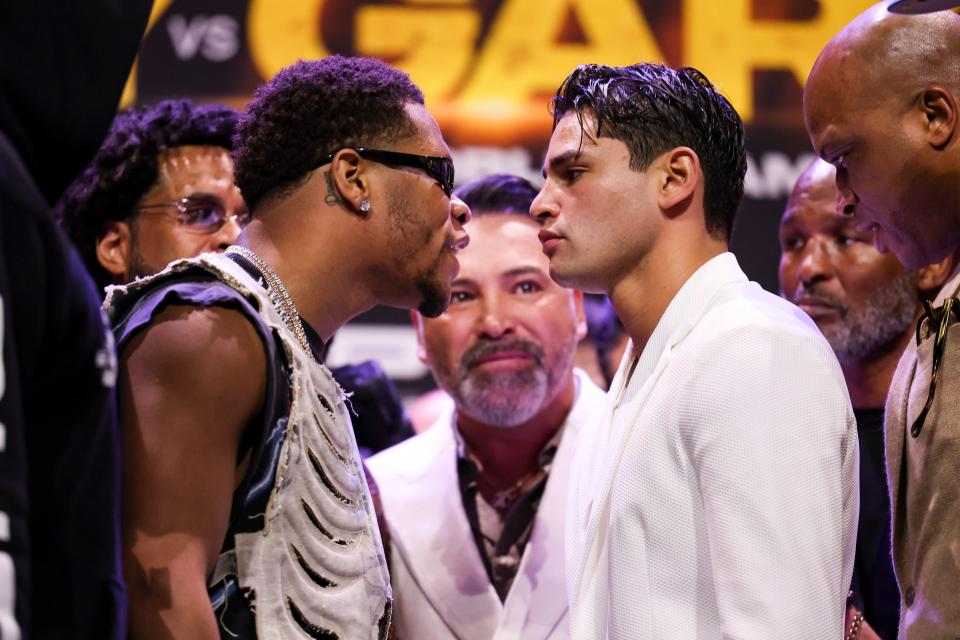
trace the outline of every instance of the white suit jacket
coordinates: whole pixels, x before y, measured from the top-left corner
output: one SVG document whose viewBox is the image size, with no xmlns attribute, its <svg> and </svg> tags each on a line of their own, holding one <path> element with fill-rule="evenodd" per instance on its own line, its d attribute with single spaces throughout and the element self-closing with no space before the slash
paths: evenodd
<svg viewBox="0 0 960 640">
<path fill-rule="evenodd" d="M 564 512 L 567 500 L 570 462 L 577 434 L 586 423 L 597 418 L 603 403 L 603 393 L 584 373 L 577 371 L 579 393 L 564 425 L 564 430 L 535 519 L 532 534 L 524 550 L 519 571 L 503 604 L 490 583 L 463 508 L 456 467 L 457 446 L 450 412 L 439 420 L 431 429 L 367 460 L 368 468 L 377 482 L 391 538 L 390 571 L 395 600 L 393 622 L 400 640 L 458 640 L 562 639 L 568 637 L 564 562 Z"/>
<path fill-rule="evenodd" d="M 567 526 L 567 557 L 571 636 L 578 640 L 766 638 L 842 639 L 844 604 L 852 573 L 858 506 L 858 462 L 856 426 L 841 371 L 831 349 L 810 320 L 796 307 L 748 282 L 732 254 L 725 253 L 707 262 L 685 283 L 667 309 L 641 355 L 632 378 L 625 379 L 634 355 L 630 346 L 608 393 L 604 417 L 580 434 L 574 462 Z"/>
</svg>

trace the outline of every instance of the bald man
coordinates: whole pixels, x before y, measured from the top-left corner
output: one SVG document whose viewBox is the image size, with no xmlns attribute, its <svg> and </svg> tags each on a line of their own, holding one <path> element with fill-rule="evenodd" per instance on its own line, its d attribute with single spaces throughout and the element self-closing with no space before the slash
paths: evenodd
<svg viewBox="0 0 960 640">
<path fill-rule="evenodd" d="M 813 66 L 804 95 L 805 121 L 817 155 L 836 166 L 842 212 L 853 217 L 856 229 L 873 232 L 877 250 L 894 252 L 907 267 L 916 268 L 945 259 L 960 247 L 960 17 L 948 11 L 921 16 L 892 15 L 882 3 L 861 14 L 829 42 Z M 960 369 L 960 330 L 956 329 L 960 276 L 955 269 L 933 302 L 898 364 L 885 409 L 885 448 L 892 514 L 894 567 L 903 598 L 899 637 L 911 640 L 960 637 Z"/>
</svg>

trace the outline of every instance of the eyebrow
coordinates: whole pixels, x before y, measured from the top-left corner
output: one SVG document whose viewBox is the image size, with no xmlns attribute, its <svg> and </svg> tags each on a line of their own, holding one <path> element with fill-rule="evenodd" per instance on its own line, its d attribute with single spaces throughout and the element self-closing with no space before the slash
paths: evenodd
<svg viewBox="0 0 960 640">
<path fill-rule="evenodd" d="M 544 278 L 549 278 L 548 274 L 537 266 L 521 266 L 514 268 L 502 273 L 498 276 L 501 279 L 511 279 L 527 275 L 535 275 Z M 466 287 L 477 287 L 476 282 L 470 278 L 456 278 L 451 283 L 451 287 L 455 287 L 459 286 Z"/>
<path fill-rule="evenodd" d="M 559 168 L 575 160 L 581 156 L 581 149 L 575 150 L 571 149 L 551 158 L 548 163 L 550 168 L 553 172 L 557 172 Z M 545 166 L 541 173 L 545 180 L 547 176 L 547 169 Z"/>
<path fill-rule="evenodd" d="M 543 277 L 547 277 L 543 270 L 534 266 L 522 266 L 507 271 L 500 275 L 503 278 L 515 278 L 521 276 L 534 274 Z"/>
</svg>

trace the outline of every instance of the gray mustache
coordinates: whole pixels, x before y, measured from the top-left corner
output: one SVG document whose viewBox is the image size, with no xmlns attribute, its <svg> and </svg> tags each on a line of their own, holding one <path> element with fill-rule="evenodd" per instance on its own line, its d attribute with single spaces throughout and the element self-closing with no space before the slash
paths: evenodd
<svg viewBox="0 0 960 640">
<path fill-rule="evenodd" d="M 461 358 L 461 369 L 466 370 L 475 364 L 477 360 L 502 352 L 511 351 L 520 351 L 534 358 L 538 364 L 543 364 L 545 354 L 543 348 L 532 342 L 520 339 L 513 339 L 506 341 L 501 340 L 493 341 L 480 341 L 465 352 Z"/>
</svg>

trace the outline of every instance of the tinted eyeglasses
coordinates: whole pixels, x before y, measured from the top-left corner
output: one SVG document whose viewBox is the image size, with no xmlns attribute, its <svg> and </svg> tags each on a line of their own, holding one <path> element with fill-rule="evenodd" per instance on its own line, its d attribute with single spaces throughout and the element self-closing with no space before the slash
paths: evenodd
<svg viewBox="0 0 960 640">
<path fill-rule="evenodd" d="M 390 151 L 362 148 L 353 148 L 360 156 L 378 163 L 387 165 L 409 167 L 419 169 L 425 172 L 438 183 L 441 188 L 449 198 L 452 194 L 454 186 L 455 168 L 451 158 L 436 156 L 426 156 Z M 339 150 L 330 154 L 320 161 L 316 166 L 321 166 L 332 161 Z"/>
<path fill-rule="evenodd" d="M 228 215 L 224 205 L 214 198 L 202 197 L 186 197 L 174 202 L 139 205 L 136 210 L 146 213 L 168 214 L 170 211 L 153 211 L 161 209 L 175 209 L 176 221 L 191 232 L 201 234 L 211 234 L 220 230 L 228 221 L 233 220 L 241 227 L 245 226 L 250 220 L 250 213 L 244 208 L 232 215 Z"/>
</svg>

